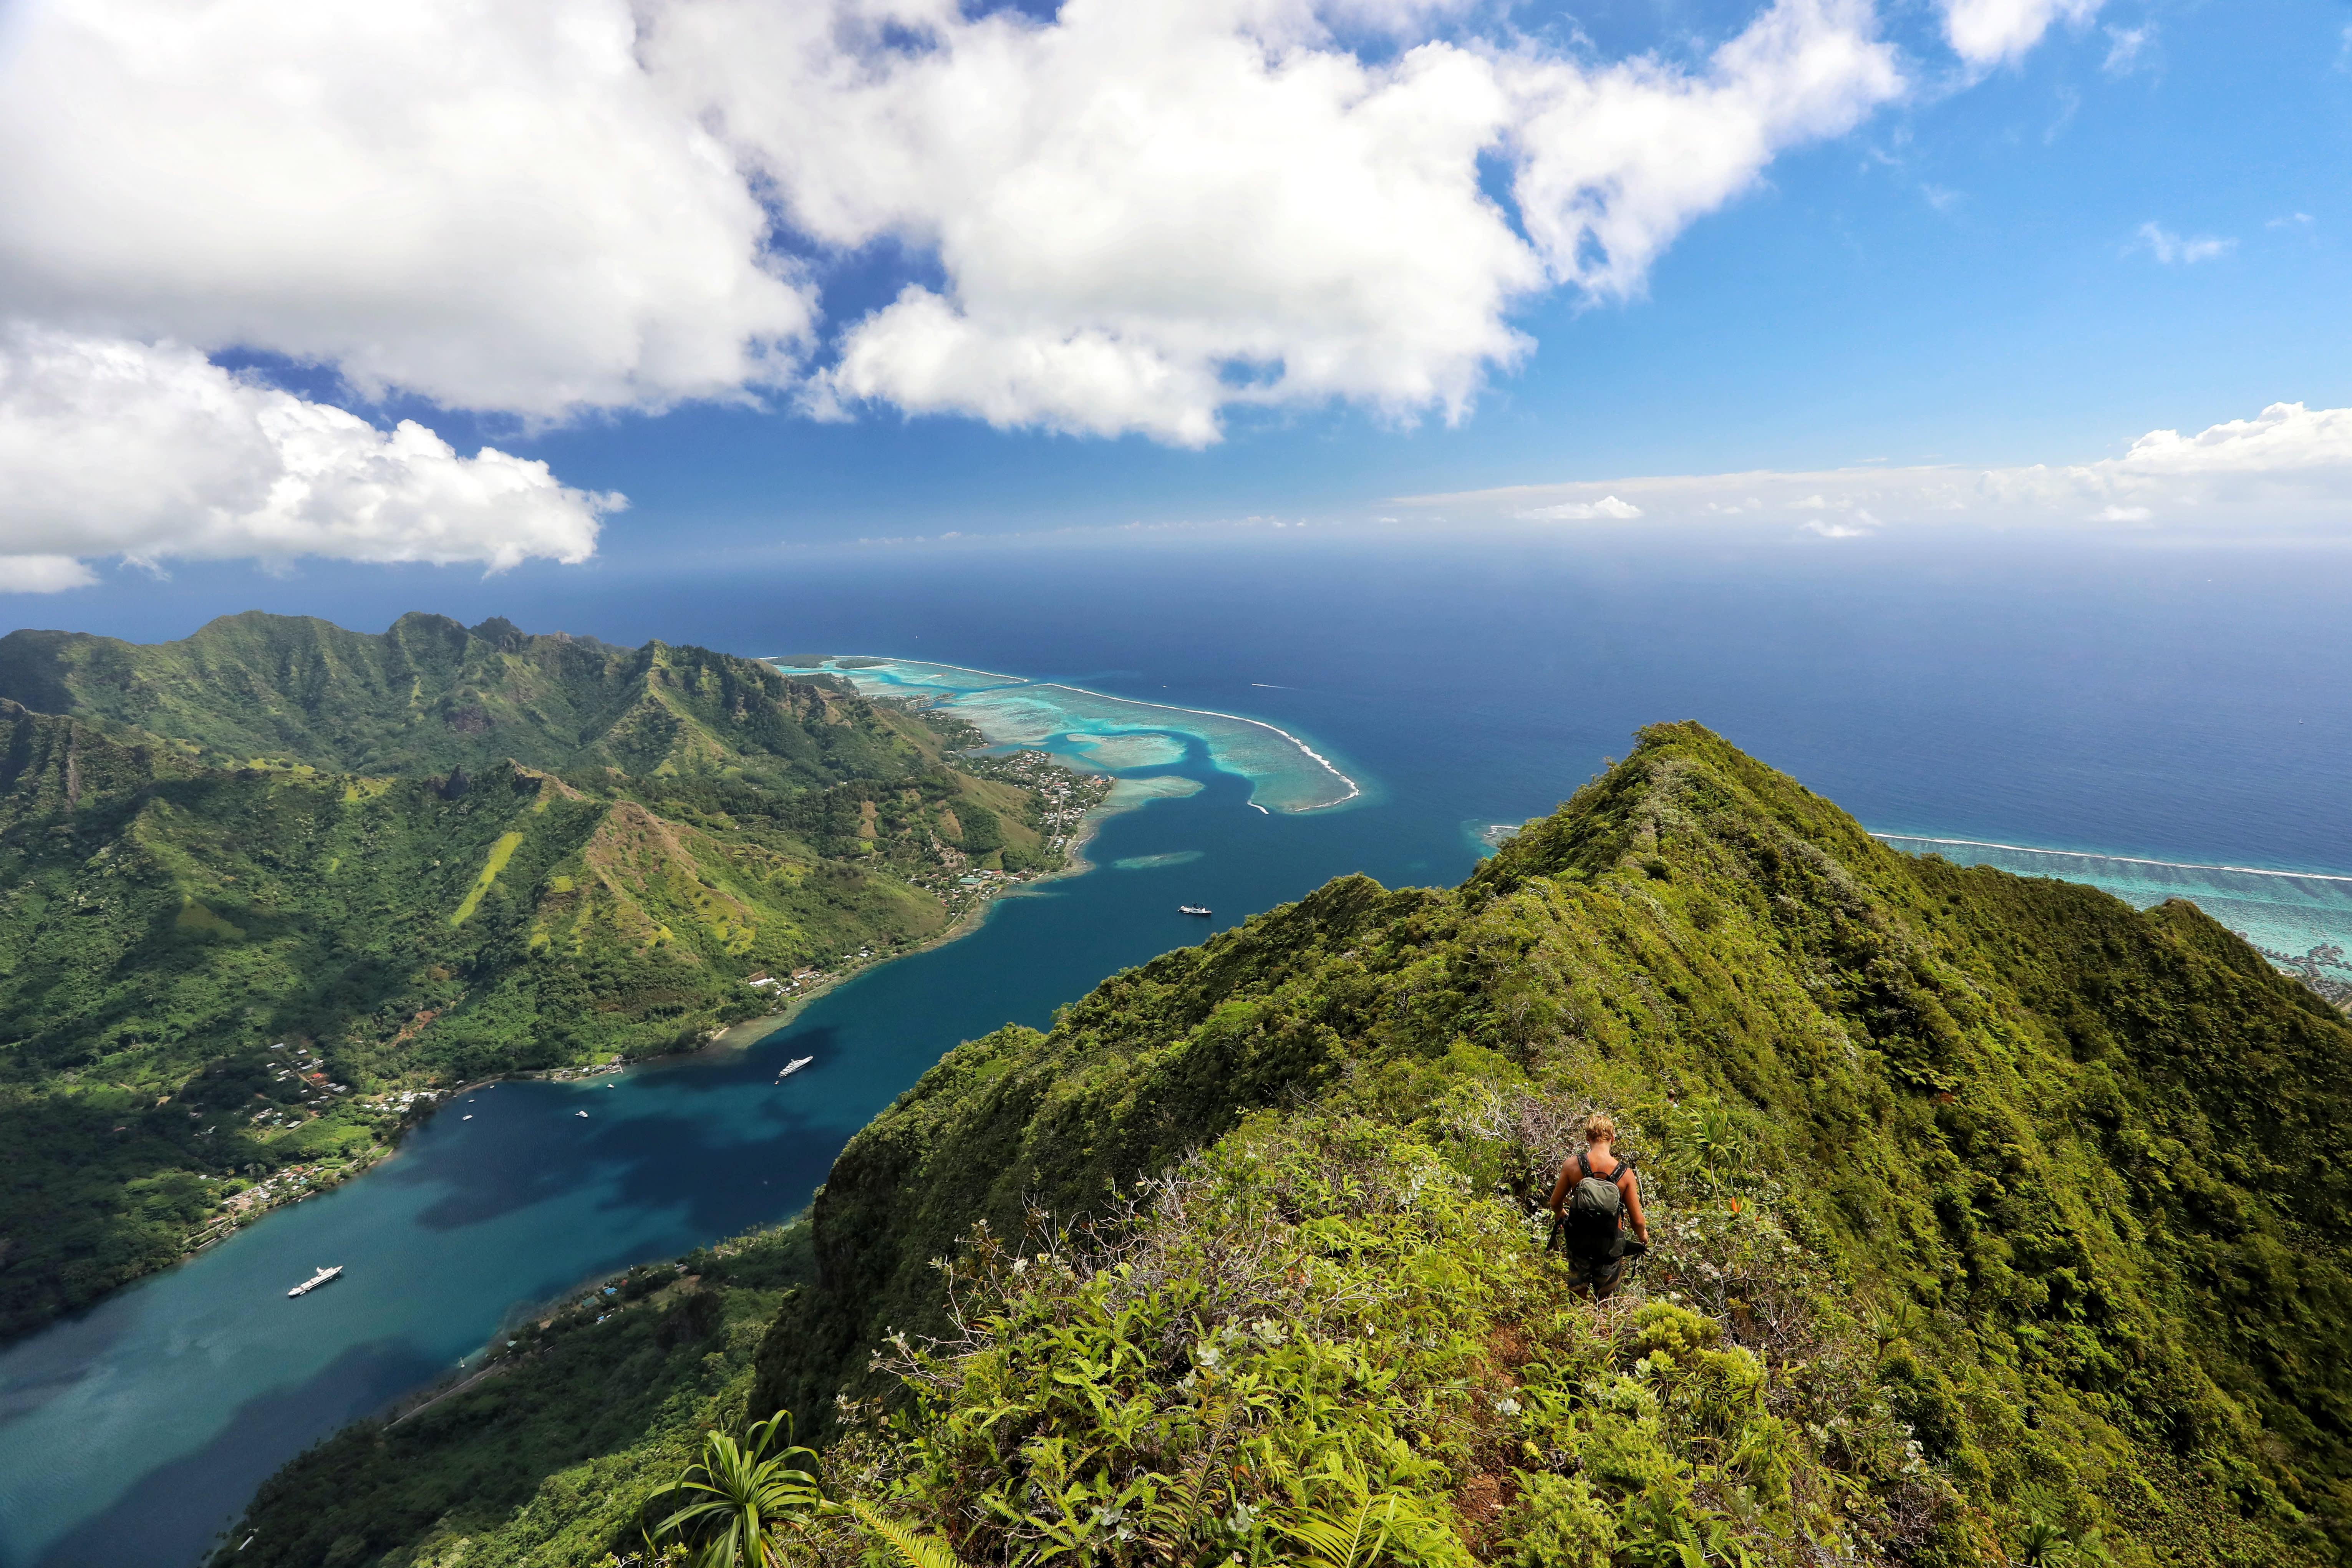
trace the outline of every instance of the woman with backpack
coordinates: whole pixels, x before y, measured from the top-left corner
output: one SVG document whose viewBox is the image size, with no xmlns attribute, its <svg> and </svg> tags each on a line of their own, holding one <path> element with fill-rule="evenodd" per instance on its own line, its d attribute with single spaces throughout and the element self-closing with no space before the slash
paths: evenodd
<svg viewBox="0 0 2352 1568">
<path fill-rule="evenodd" d="M 1553 1235 L 1570 1259 L 1571 1289 L 1591 1289 L 1596 1300 L 1608 1299 L 1621 1280 L 1630 1252 L 1647 1251 L 1648 1231 L 1633 1166 L 1612 1154 L 1615 1126 L 1609 1116 L 1596 1112 L 1586 1119 L 1583 1130 L 1585 1147 L 1564 1162 L 1549 1203 L 1555 1216 Z M 1622 1235 L 1622 1221 L 1630 1216 L 1637 1239 L 1630 1248 Z"/>
</svg>

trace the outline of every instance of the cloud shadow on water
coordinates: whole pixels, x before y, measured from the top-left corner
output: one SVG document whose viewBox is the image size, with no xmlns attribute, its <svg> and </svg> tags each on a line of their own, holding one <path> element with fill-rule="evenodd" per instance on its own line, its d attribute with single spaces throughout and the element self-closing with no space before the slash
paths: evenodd
<svg viewBox="0 0 2352 1568">
<path fill-rule="evenodd" d="M 439 1369 L 412 1344 L 388 1341 L 353 1347 L 306 1382 L 247 1400 L 205 1447 L 150 1469 L 123 1489 L 113 1504 L 73 1527 L 28 1563 L 0 1562 L 0 1568 L 86 1568 L 98 1563 L 142 1564 L 146 1568 L 177 1568 L 196 1563 L 263 1480 L 303 1447 L 432 1377 Z"/>
</svg>

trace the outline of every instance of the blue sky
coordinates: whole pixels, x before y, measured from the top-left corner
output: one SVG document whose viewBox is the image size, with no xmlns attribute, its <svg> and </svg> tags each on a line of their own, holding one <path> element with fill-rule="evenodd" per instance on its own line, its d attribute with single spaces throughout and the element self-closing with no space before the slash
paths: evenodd
<svg viewBox="0 0 2352 1568">
<path fill-rule="evenodd" d="M 672 100 L 689 89 L 726 106 L 743 192 L 718 189 L 701 215 L 665 216 L 602 169 L 515 172 L 571 252 L 603 244 L 642 294 L 742 245 L 791 259 L 791 299 L 752 271 L 624 327 L 643 338 L 794 333 L 787 369 L 667 365 L 572 363 L 541 338 L 498 336 L 530 308 L 496 273 L 530 280 L 532 235 L 504 235 L 478 209 L 415 213 L 417 278 L 380 261 L 409 240 L 401 220 L 315 198 L 241 214 L 275 175 L 240 100 L 232 27 L 110 84 L 166 79 L 176 96 L 153 113 L 220 122 L 219 199 L 194 216 L 136 179 L 112 208 L 55 192 L 105 170 L 109 142 L 87 109 L 0 111 L 0 147 L 89 143 L 0 218 L 0 314 L 16 327 L 15 401 L 0 358 L 0 466 L 21 499 L 0 499 L 0 557 L 52 562 L 19 584 L 100 595 L 141 570 L 339 574 L 436 559 L 454 573 L 586 552 L 617 563 L 892 537 L 1285 518 L 1329 525 L 1401 515 L 1391 498 L 1659 476 L 2077 465 L 2116 458 L 2144 434 L 2252 420 L 2272 404 L 2352 407 L 2352 5 L 1953 0 L 1954 6 L 2044 13 L 2032 41 L 2004 58 L 1965 58 L 1956 12 L 1936 4 L 1799 5 L 1801 26 L 1879 51 L 1790 115 L 1769 151 L 1707 189 L 1644 196 L 1673 175 L 1654 162 L 1590 167 L 1615 122 L 1580 110 L 1561 156 L 1624 208 L 1671 208 L 1635 236 L 1602 228 L 1553 255 L 1520 199 L 1534 108 L 1500 111 L 1475 177 L 1500 226 L 1462 228 L 1459 247 L 1545 251 L 1548 277 L 1519 253 L 1460 264 L 1442 205 L 1317 218 L 1284 243 L 1332 250 L 1294 279 L 1280 258 L 1099 255 L 1036 230 L 1038 207 L 922 181 L 846 216 L 886 165 L 830 153 L 873 127 L 727 78 L 728 55 L 807 49 L 751 0 L 688 5 L 639 59 Z M 1246 37 L 1376 76 L 1442 49 L 1486 71 L 1704 85 L 1727 75 L 1717 51 L 1769 19 L 1758 5 L 1397 5 L 1230 6 Z M 1074 110 L 1053 222 L 1164 223 L 1181 251 L 1192 207 L 1221 211 L 1224 181 L 1284 175 L 1278 136 L 1228 172 L 1207 154 L 1178 169 L 1163 198 L 1136 192 L 1160 166 L 1093 155 Z M 996 362 L 1120 331 L 1213 389 L 1184 405 L 1124 383 L 1000 386 Z M 852 349 L 909 286 L 987 338 L 965 380 L 928 383 L 897 361 L 859 383 Z M 302 459 L 277 435 L 251 464 L 210 479 L 185 453 L 183 404 L 242 400 L 264 386 L 295 394 L 278 413 L 237 403 L 238 428 L 312 420 Z M 2352 505 L 2340 423 L 2295 448 L 2299 506 L 2323 524 Z M 0 89 L 41 68 L 61 26 L 18 5 L 0 22 Z M 413 128 L 398 105 L 325 128 L 404 178 Z M 971 72 L 991 100 L 1033 91 L 1032 116 L 1060 112 L 1043 49 Z M 970 16 L 915 3 L 934 23 L 929 57 L 980 60 L 991 42 Z M 1286 337 L 1281 304 L 1361 286 L 1370 304 Z M 330 21 L 280 47 L 328 82 L 349 47 Z M 482 446 L 548 466 L 544 481 L 468 467 Z M 409 419 L 451 449 L 406 456 L 373 446 Z M 116 259 L 107 247 L 202 253 L 219 271 Z M 1448 355 L 1455 327 L 1518 336 L 1518 348 Z M 952 123 L 938 142 L 857 152 L 916 161 L 961 154 Z M 312 488 L 294 512 L 250 499 L 289 472 Z M 1312 354 L 1361 361 L 1318 385 L 1286 382 Z M 342 479 L 394 498 L 362 519 L 329 491 Z M 1595 273 L 1596 257 L 1640 242 L 1653 248 L 1623 276 Z M 1034 13 L 1024 40 L 1078 28 L 1076 9 Z M 1465 290 L 1502 277 L 1504 304 L 1465 312 Z M 251 265 L 218 229 L 269 228 Z M 1358 353 L 1392 318 L 1424 310 L 1429 322 Z M 616 137 L 668 134 L 638 105 Z M 71 374 L 105 350 L 136 373 Z M 70 616 L 64 602 L 14 599 L 37 619 Z M 1466 514 L 1425 506 L 1406 520 L 1443 527 Z M 1204 89 L 1144 75 L 1137 95 Z M 1000 171 L 974 159 L 956 179 L 983 187 Z M 1097 165 L 1101 188 L 1070 187 L 1067 168 Z M 448 237 L 460 219 L 486 228 L 477 249 Z M 250 271 L 278 277 L 275 295 L 241 293 Z M 1216 387 L 1274 384 L 1263 406 Z M 656 255 L 642 240 L 706 226 Z"/>
<path fill-rule="evenodd" d="M 2108 6 L 2097 26 L 2057 29 L 2022 62 L 1972 85 L 1937 84 L 1842 139 L 1776 160 L 1763 184 L 1685 231 L 1652 273 L 1646 297 L 1617 305 L 1555 291 L 1514 319 L 1541 347 L 1523 371 L 1496 376 L 1459 426 L 1431 418 L 1404 429 L 1352 408 L 1271 418 L 1205 452 L 1039 434 L 1003 435 L 970 420 L 872 414 L 848 426 L 709 411 L 577 430 L 518 448 L 545 454 L 586 482 L 629 490 L 646 522 L 661 501 L 645 476 L 664 471 L 687 516 L 757 530 L 772 520 L 809 536 L 1291 512 L 1345 513 L 1390 494 L 1633 474 L 1824 468 L 1874 459 L 2015 464 L 2106 457 L 2151 428 L 2200 428 L 2284 400 L 2332 407 L 2352 403 L 2352 5 Z M 1750 8 L 1643 4 L 1583 12 L 1593 37 L 1622 47 L 1669 47 L 1683 26 L 1718 37 Z M 2236 242 L 2211 260 L 2164 263 L 2139 238 L 2146 224 Z M 2153 33 L 2128 73 L 2104 69 L 2118 26 Z M 887 295 L 852 268 L 851 297 Z"/>
</svg>

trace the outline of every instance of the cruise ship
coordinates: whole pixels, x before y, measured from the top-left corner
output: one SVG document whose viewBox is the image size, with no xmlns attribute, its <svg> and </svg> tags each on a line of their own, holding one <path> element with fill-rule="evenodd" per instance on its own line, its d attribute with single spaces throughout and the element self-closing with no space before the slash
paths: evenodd
<svg viewBox="0 0 2352 1568">
<path fill-rule="evenodd" d="M 340 1277 L 344 1270 L 342 1266 L 321 1266 L 312 1277 L 290 1289 L 288 1292 L 289 1298 L 299 1298 Z"/>
</svg>

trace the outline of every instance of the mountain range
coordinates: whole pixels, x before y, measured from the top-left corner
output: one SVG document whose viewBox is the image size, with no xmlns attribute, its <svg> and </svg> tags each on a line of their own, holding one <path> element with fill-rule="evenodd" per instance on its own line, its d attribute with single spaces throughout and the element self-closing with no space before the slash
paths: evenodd
<svg viewBox="0 0 2352 1568">
<path fill-rule="evenodd" d="M 1057 865 L 1090 785 L 1051 800 L 1000 760 L 961 757 L 980 737 L 945 721 L 862 700 L 834 677 L 790 678 L 752 659 L 654 642 L 639 649 L 412 614 L 376 635 L 310 619 L 250 614 L 218 619 L 183 641 L 145 646 L 80 634 L 22 630 L 0 638 L 0 1141 L 14 1152 L 0 1205 L 0 1336 L 24 1331 L 380 1155 L 436 1090 L 503 1072 L 570 1068 L 687 1047 L 796 991 L 945 933 L 967 909 L 956 873 Z"/>
</svg>

